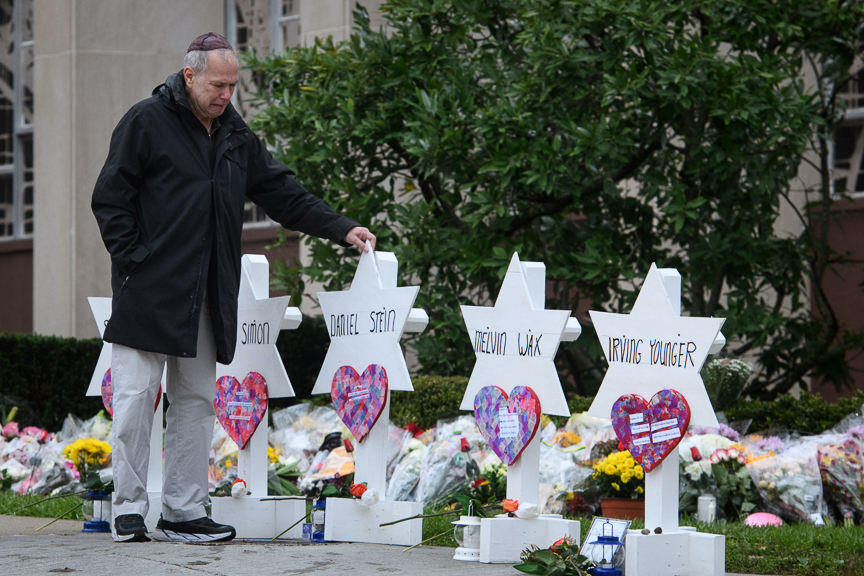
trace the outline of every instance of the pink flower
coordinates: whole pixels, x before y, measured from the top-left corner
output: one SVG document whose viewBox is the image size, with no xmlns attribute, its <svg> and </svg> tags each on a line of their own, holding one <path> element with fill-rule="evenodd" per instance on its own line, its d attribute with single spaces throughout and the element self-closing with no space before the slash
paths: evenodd
<svg viewBox="0 0 864 576">
<path fill-rule="evenodd" d="M 19 435 L 18 425 L 17 422 L 8 422 L 2 429 L 2 434 L 4 437 L 11 438 Z"/>
<path fill-rule="evenodd" d="M 75 479 L 79 479 L 80 478 L 80 474 L 76 468 L 75 467 L 73 463 L 68 460 L 64 462 L 64 465 L 68 468 L 72 470 Z"/>
<path fill-rule="evenodd" d="M 28 435 L 37 438 L 43 431 L 37 427 L 33 426 L 25 427 L 21 433 L 23 435 Z"/>
</svg>

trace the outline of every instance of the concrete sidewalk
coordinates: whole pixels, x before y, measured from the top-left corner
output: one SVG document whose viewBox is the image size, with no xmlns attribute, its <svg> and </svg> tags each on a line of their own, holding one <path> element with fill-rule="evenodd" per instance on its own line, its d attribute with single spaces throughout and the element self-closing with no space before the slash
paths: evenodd
<svg viewBox="0 0 864 576">
<path fill-rule="evenodd" d="M 311 544 L 294 541 L 235 540 L 225 544 L 195 545 L 154 542 L 134 544 L 115 544 L 109 534 L 83 534 L 81 521 L 60 520 L 37 532 L 39 528 L 52 519 L 0 516 L 0 574 L 12 576 L 65 573 L 73 573 L 90 576 L 144 576 L 208 574 L 230 576 L 308 575 L 319 576 L 363 576 L 375 574 L 399 574 L 429 576 L 516 576 L 521 574 L 511 566 L 452 561 L 453 548 L 423 546 L 404 552 L 402 547 L 351 543 Z"/>
<path fill-rule="evenodd" d="M 418 574 L 424 576 L 481 576 L 518 575 L 511 565 L 490 565 L 452 560 L 453 549 L 423 546 L 403 553 L 403 547 L 349 543 L 311 544 L 294 541 L 274 542 L 254 540 L 236 540 L 220 545 L 192 545 L 155 542 L 132 544 L 114 543 L 109 534 L 83 534 L 81 521 L 60 520 L 36 533 L 37 529 L 51 519 L 0 516 L 0 575 L 29 575 L 63 573 L 76 573 L 89 576 L 203 574 L 234 576 L 300 575 L 335 576 L 378 574 Z"/>
</svg>

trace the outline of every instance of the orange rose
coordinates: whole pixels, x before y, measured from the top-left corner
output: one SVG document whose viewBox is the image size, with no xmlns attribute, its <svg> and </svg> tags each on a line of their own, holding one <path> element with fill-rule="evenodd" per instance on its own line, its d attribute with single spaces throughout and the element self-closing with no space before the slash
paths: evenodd
<svg viewBox="0 0 864 576">
<path fill-rule="evenodd" d="M 364 484 L 353 484 L 350 488 L 350 494 L 356 498 L 361 498 L 364 493 L 366 492 L 367 488 Z"/>
<path fill-rule="evenodd" d="M 504 511 L 509 513 L 510 512 L 515 512 L 518 508 L 519 504 L 517 500 L 505 499 L 502 503 Z"/>
</svg>

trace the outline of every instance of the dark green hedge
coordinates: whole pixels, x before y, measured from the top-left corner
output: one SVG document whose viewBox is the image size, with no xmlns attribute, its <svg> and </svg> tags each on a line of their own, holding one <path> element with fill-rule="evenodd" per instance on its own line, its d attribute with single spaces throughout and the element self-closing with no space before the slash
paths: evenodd
<svg viewBox="0 0 864 576">
<path fill-rule="evenodd" d="M 411 421 L 424 429 L 434 427 L 439 419 L 444 419 L 472 413 L 458 409 L 469 380 L 464 377 L 452 377 L 430 376 L 412 378 L 414 392 L 392 391 L 390 417 L 394 424 L 403 427 Z"/>
<path fill-rule="evenodd" d="M 0 403 L 8 409 L 18 405 L 19 411 L 16 420 L 23 425 L 34 425 L 53 431 L 59 431 L 68 412 L 85 418 L 96 414 L 102 407 L 101 397 L 86 397 L 85 394 L 102 346 L 101 339 L 83 339 L 51 337 L 28 334 L 4 334 L 0 335 Z"/>
<path fill-rule="evenodd" d="M 748 430 L 752 432 L 777 428 L 782 428 L 809 434 L 818 434 L 834 426 L 850 414 L 860 409 L 864 401 L 864 393 L 858 389 L 853 398 L 842 398 L 833 404 L 826 401 L 818 394 L 802 392 L 799 399 L 789 395 L 784 395 L 771 402 L 756 400 L 739 400 L 733 407 L 726 410 L 725 415 L 730 422 L 749 419 L 753 420 Z"/>
</svg>

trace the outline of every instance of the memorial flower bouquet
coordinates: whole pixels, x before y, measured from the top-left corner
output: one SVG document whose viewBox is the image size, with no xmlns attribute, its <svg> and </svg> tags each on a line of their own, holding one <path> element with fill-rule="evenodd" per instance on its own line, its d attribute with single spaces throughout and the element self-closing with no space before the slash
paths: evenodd
<svg viewBox="0 0 864 576">
<path fill-rule="evenodd" d="M 681 466 L 681 478 L 686 487 L 681 490 L 678 509 L 682 512 L 693 512 L 697 510 L 698 496 L 708 494 L 716 496 L 718 517 L 736 518 L 751 512 L 757 507 L 760 501 L 760 496 L 745 465 L 744 447 L 739 444 L 734 444 L 726 448 L 717 448 L 709 457 L 703 457 L 695 446 L 691 448 L 692 462 L 688 464 L 682 457 Z"/>
<path fill-rule="evenodd" d="M 67 445 L 63 450 L 63 456 L 70 461 L 79 473 L 82 486 L 92 490 L 112 491 L 113 487 L 102 482 L 99 470 L 106 468 L 110 464 L 112 449 L 108 443 L 92 438 L 84 438 Z"/>
<path fill-rule="evenodd" d="M 746 463 L 747 467 L 769 510 L 790 521 L 804 521 L 821 523 L 822 504 L 823 500 L 822 483 L 817 456 L 817 444 L 807 443 L 786 449 L 783 453 Z"/>
<path fill-rule="evenodd" d="M 603 498 L 644 499 L 644 471 L 628 451 L 613 452 L 613 453 L 594 464 L 592 477 L 597 487 L 598 494 Z"/>
<path fill-rule="evenodd" d="M 864 518 L 864 504 L 861 499 L 864 494 L 864 457 L 861 446 L 853 436 L 840 443 L 820 445 L 818 450 L 819 464 L 825 497 L 837 510 L 841 518 L 850 522 L 857 519 L 860 524 Z"/>
</svg>

